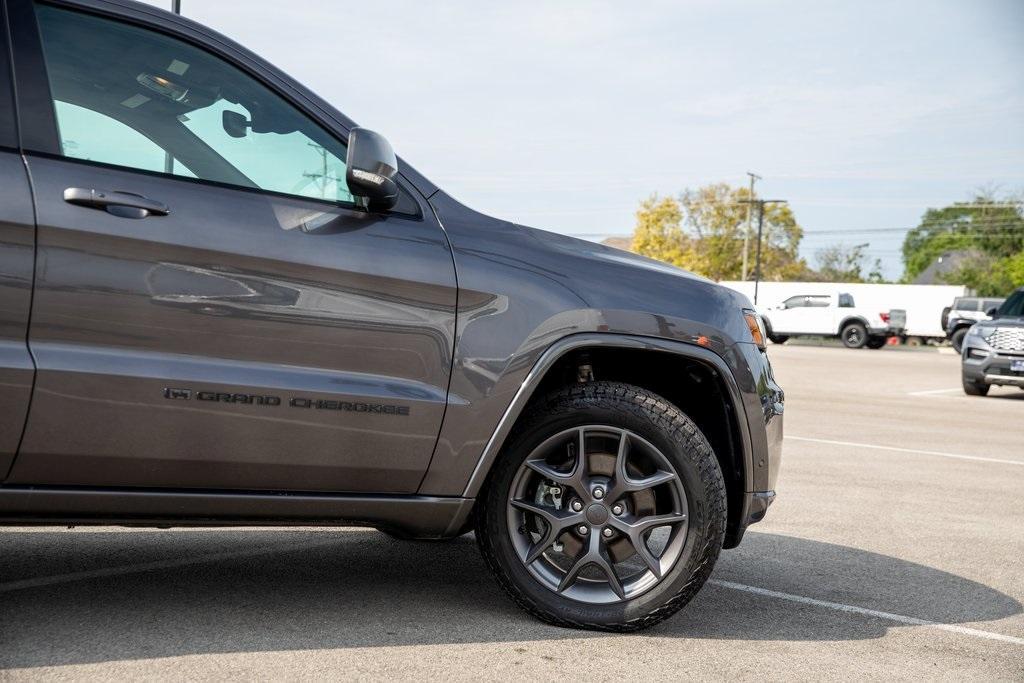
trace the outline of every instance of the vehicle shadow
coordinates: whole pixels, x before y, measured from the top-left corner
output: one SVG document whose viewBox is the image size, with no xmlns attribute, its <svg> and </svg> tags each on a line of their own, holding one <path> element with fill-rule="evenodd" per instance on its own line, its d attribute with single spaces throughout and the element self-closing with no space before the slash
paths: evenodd
<svg viewBox="0 0 1024 683">
<path fill-rule="evenodd" d="M 306 530 L 38 531 L 0 532 L 0 666 L 7 668 L 92 663 L 197 654 L 589 638 L 607 636 L 552 627 L 533 620 L 509 601 L 488 574 L 470 536 L 439 543 L 398 541 L 368 529 Z M 740 549 L 724 553 L 713 578 L 949 624 L 994 620 L 1021 613 L 1018 601 L 982 584 L 933 568 L 853 548 L 773 534 L 749 533 Z M 711 583 L 678 615 L 645 633 L 660 637 L 810 641 L 878 638 L 899 624 L 753 594 Z"/>
</svg>

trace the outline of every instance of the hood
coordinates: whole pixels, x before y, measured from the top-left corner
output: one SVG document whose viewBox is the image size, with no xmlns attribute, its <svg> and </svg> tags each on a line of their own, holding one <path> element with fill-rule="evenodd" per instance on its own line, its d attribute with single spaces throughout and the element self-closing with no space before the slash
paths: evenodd
<svg viewBox="0 0 1024 683">
<path fill-rule="evenodd" d="M 590 241 L 537 228 L 517 224 L 517 227 L 525 231 L 548 248 L 576 256 L 588 258 L 611 264 L 630 266 L 669 276 L 681 277 L 710 284 L 717 284 L 711 280 L 676 266 L 631 252 Z"/>
</svg>

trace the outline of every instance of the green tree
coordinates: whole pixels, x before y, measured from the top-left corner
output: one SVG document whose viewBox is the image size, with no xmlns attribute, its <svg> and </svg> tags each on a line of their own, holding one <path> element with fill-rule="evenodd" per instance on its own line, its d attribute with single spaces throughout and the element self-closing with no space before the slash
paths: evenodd
<svg viewBox="0 0 1024 683">
<path fill-rule="evenodd" d="M 748 190 L 720 183 L 682 191 L 678 198 L 650 198 L 641 203 L 633 240 L 633 251 L 675 264 L 715 280 L 737 280 L 741 278 L 744 229 L 746 225 Z M 797 254 L 802 231 L 789 207 L 781 204 L 770 204 L 765 207 L 762 248 L 762 278 L 768 280 L 797 279 L 808 271 L 807 265 Z M 748 255 L 752 272 L 756 247 L 756 233 L 751 236 Z"/>
<path fill-rule="evenodd" d="M 961 252 L 967 255 L 961 265 L 953 272 L 940 276 L 943 281 L 953 284 L 963 284 L 983 295 L 999 295 L 1024 282 L 1017 264 L 1021 262 L 1024 251 L 1024 202 L 1019 198 L 1008 197 L 999 198 L 992 192 L 982 192 L 969 202 L 955 203 L 940 209 L 930 209 L 923 215 L 920 225 L 908 232 L 902 247 L 905 270 L 904 279 L 909 282 L 942 255 L 951 252 Z"/>
<path fill-rule="evenodd" d="M 881 272 L 882 268 L 880 260 L 876 259 L 873 264 L 869 264 L 865 251 L 869 245 L 867 243 L 849 246 L 840 243 L 829 246 L 819 250 L 816 254 L 818 268 L 816 280 L 828 282 L 862 282 L 881 283 L 885 281 Z"/>
</svg>

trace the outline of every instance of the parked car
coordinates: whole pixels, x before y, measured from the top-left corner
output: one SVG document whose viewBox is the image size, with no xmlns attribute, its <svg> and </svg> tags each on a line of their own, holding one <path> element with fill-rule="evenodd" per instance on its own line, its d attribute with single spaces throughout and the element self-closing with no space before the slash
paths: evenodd
<svg viewBox="0 0 1024 683">
<path fill-rule="evenodd" d="M 992 385 L 1015 386 L 1024 389 L 1024 286 L 1009 296 L 994 313 L 991 319 L 980 321 L 971 326 L 963 338 L 962 357 L 962 383 L 965 394 L 984 397 Z"/>
<path fill-rule="evenodd" d="M 127 0 L 2 0 L 0 35 L 0 468 L 0 523 L 167 525 L 366 524 L 401 538 L 448 539 L 472 530 L 499 583 L 526 610 L 556 625 L 625 631 L 655 624 L 687 603 L 707 579 L 722 548 L 734 547 L 771 504 L 781 456 L 783 393 L 772 375 L 762 327 L 746 296 L 648 258 L 488 217 L 461 204 L 396 156 L 385 138 L 356 124 L 280 71 L 226 38 L 187 19 Z"/>
<path fill-rule="evenodd" d="M 994 313 L 1005 300 L 1001 298 L 959 297 L 954 300 L 953 305 L 943 310 L 942 325 L 946 332 L 946 337 L 957 352 L 961 351 L 963 339 L 970 327 L 980 320 L 990 319 Z"/>
<path fill-rule="evenodd" d="M 831 294 L 792 295 L 777 306 L 761 311 L 769 340 L 780 344 L 795 336 L 817 336 L 838 337 L 847 348 L 867 347 L 873 349 L 882 348 L 888 337 L 901 335 L 905 329 L 906 314 L 904 310 L 896 309 L 885 311 L 863 307 L 858 308 L 851 294 L 839 292 Z"/>
</svg>

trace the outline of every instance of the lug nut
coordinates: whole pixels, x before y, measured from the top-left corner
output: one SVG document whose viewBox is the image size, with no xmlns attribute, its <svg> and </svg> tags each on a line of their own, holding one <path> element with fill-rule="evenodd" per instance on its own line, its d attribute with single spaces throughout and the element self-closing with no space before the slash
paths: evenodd
<svg viewBox="0 0 1024 683">
<path fill-rule="evenodd" d="M 583 508 L 583 503 L 577 500 L 572 502 L 571 506 L 574 511 L 578 512 L 582 510 Z"/>
<path fill-rule="evenodd" d="M 577 529 L 580 534 L 585 536 L 588 532 L 588 527 L 584 525 L 579 525 Z"/>
<path fill-rule="evenodd" d="M 604 537 L 609 538 L 613 535 L 613 530 L 610 528 L 605 528 L 602 533 Z"/>
<path fill-rule="evenodd" d="M 613 506 L 612 511 L 614 515 L 620 515 L 623 513 L 623 509 L 621 505 L 617 505 Z"/>
<path fill-rule="evenodd" d="M 604 493 L 605 493 L 603 488 L 598 487 L 594 489 L 593 494 L 594 498 L 598 499 L 602 499 L 604 497 Z"/>
</svg>

